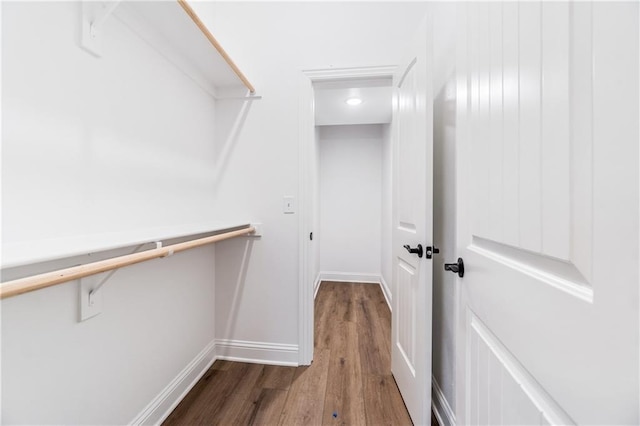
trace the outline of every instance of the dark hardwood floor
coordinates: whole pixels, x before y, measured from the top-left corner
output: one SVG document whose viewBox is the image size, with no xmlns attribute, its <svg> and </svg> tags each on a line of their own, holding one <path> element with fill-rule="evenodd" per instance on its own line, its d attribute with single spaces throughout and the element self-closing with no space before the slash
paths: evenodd
<svg viewBox="0 0 640 426">
<path fill-rule="evenodd" d="M 304 367 L 283 367 L 223 361 L 216 361 L 167 419 L 164 425 L 321 425 L 410 425 L 411 421 L 390 370 L 390 312 L 378 285 L 322 282 L 315 303 L 315 344 L 313 365 Z"/>
</svg>

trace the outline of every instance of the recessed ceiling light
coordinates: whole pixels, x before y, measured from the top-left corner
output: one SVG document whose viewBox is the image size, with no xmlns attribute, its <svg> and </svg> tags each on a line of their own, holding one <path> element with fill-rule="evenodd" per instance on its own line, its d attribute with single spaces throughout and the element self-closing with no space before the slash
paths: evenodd
<svg viewBox="0 0 640 426">
<path fill-rule="evenodd" d="M 345 102 L 349 105 L 354 106 L 359 105 L 363 102 L 362 99 L 355 97 L 351 97 L 353 98 L 348 98 Z"/>
</svg>

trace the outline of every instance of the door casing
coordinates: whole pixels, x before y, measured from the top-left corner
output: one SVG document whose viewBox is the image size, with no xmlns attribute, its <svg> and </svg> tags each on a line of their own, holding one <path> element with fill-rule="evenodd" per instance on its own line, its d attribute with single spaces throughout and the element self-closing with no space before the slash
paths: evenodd
<svg viewBox="0 0 640 426">
<path fill-rule="evenodd" d="M 313 359 L 314 323 L 314 284 L 317 277 L 310 278 L 311 256 L 309 233 L 314 232 L 313 225 L 314 213 L 312 202 L 312 190 L 315 177 L 307 173 L 314 160 L 312 146 L 315 142 L 314 98 L 313 83 L 325 81 L 356 80 L 376 78 L 392 78 L 396 70 L 396 65 L 344 68 L 331 68 L 327 67 L 314 69 L 302 70 L 299 75 L 299 109 L 300 113 L 299 128 L 300 147 L 299 152 L 299 287 L 298 316 L 299 320 L 298 341 L 299 365 L 310 365 Z"/>
</svg>

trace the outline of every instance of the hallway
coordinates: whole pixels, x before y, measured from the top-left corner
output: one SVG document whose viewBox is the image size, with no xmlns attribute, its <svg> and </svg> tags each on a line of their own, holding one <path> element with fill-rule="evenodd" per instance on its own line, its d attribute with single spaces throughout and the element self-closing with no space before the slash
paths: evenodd
<svg viewBox="0 0 640 426">
<path fill-rule="evenodd" d="M 322 282 L 315 301 L 315 351 L 313 364 L 308 367 L 282 367 L 223 361 L 216 362 L 166 420 L 165 425 L 220 424 L 280 424 L 284 425 L 315 424 L 388 424 L 399 425 L 412 424 L 390 371 L 390 312 L 378 285 Z"/>
</svg>

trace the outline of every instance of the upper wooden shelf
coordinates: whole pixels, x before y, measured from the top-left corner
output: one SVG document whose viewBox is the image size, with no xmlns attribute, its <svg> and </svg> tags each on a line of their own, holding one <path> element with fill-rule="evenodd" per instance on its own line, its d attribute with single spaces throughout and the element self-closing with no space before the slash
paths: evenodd
<svg viewBox="0 0 640 426">
<path fill-rule="evenodd" d="M 144 228 L 119 232 L 99 233 L 62 238 L 43 239 L 35 241 L 27 241 L 12 243 L 2 243 L 2 250 L 1 269 L 32 264 L 121 248 L 130 247 L 157 241 L 164 241 L 182 237 L 226 231 L 249 226 L 249 221 L 237 221 L 215 221 L 177 225 L 169 227 Z"/>
<path fill-rule="evenodd" d="M 195 24 L 212 46 L 216 49 L 220 56 L 215 58 L 222 58 L 231 69 L 233 72 L 247 88 L 251 93 L 255 93 L 255 89 L 252 85 L 233 61 L 200 19 L 195 12 L 187 2 L 186 0 L 177 0 L 177 2 Z"/>
<path fill-rule="evenodd" d="M 151 248 L 142 252 L 132 253 L 56 270 L 0 283 L 0 299 L 10 297 L 79 279 L 104 272 L 111 271 L 127 266 L 163 257 L 171 256 L 175 253 L 241 236 L 255 234 L 256 228 L 249 226 L 245 226 L 240 229 L 233 230 L 211 236 L 191 239 L 187 241 L 166 246 L 157 245 L 155 249 Z M 87 292 L 87 303 L 89 308 L 93 305 L 92 297 L 106 281 L 102 282 Z M 81 314 L 83 320 L 92 317 L 96 313 L 87 312 Z M 81 313 L 85 304 L 81 302 Z"/>
<path fill-rule="evenodd" d="M 252 94 L 256 92 L 254 87 L 222 47 L 186 0 L 160 1 L 119 1 L 117 7 L 112 2 L 111 7 L 114 15 L 170 61 L 179 67 L 200 85 L 216 95 L 219 89 L 245 87 Z M 104 12 L 104 10 L 97 12 L 92 12 L 94 16 Z"/>
</svg>

